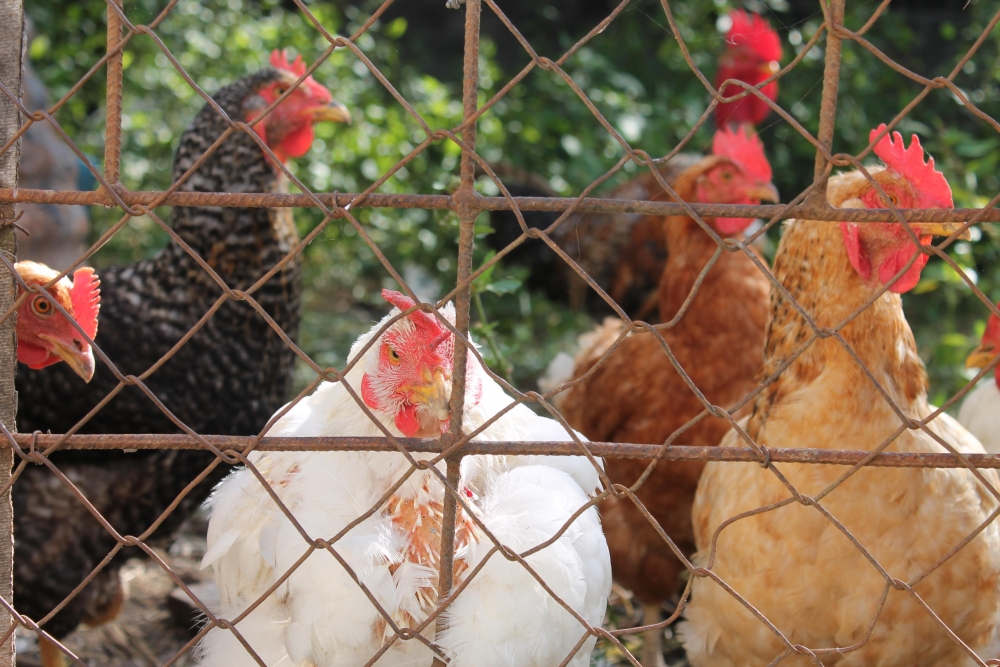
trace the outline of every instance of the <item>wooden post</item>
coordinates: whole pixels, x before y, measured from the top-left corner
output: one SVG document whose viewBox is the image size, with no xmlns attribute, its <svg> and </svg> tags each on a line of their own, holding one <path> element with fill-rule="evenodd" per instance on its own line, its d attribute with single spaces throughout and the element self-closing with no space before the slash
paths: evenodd
<svg viewBox="0 0 1000 667">
<path fill-rule="evenodd" d="M 23 7 L 22 0 L 0 0 L 0 80 L 9 91 L 20 99 L 22 95 L 23 60 L 25 56 Z M 16 355 L 15 315 L 0 324 L 0 421 L 12 432 L 16 430 L 15 420 L 17 404 L 17 394 L 15 389 Z M 0 596 L 13 603 L 13 519 L 10 492 L 0 499 Z M 16 258 L 16 239 L 13 224 L 15 215 L 14 204 L 0 202 L 0 250 L 12 263 Z M 0 92 L 0 146 L 5 145 L 20 127 L 21 119 L 17 106 L 7 95 Z M 20 146 L 19 140 L 0 156 L 0 188 L 16 188 Z M 12 304 L 16 295 L 15 281 L 10 272 L 0 263 L 0 312 L 5 312 Z M 13 460 L 13 450 L 5 445 L 0 450 L 0 486 L 6 485 L 10 477 Z M 14 634 L 0 646 L 0 667 L 14 667 Z M 10 615 L 0 608 L 0 635 L 5 632 L 11 621 Z"/>
</svg>

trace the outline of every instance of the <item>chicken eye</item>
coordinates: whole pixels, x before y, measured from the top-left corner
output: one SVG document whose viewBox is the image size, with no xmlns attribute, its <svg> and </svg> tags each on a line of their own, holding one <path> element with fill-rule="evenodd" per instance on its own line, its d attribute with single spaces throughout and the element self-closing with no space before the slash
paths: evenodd
<svg viewBox="0 0 1000 667">
<path fill-rule="evenodd" d="M 277 85 L 274 90 L 275 92 L 276 97 L 279 97 L 284 94 L 287 89 L 288 88 L 282 85 Z"/>
<path fill-rule="evenodd" d="M 53 310 L 52 304 L 43 296 L 34 297 L 32 304 L 33 311 L 38 315 L 43 317 L 47 317 L 51 315 Z"/>
<path fill-rule="evenodd" d="M 723 181 L 728 181 L 732 180 L 733 176 L 733 173 L 729 171 L 724 171 L 722 172 L 721 173 L 721 177 Z"/>
<path fill-rule="evenodd" d="M 400 363 L 401 358 L 397 352 L 391 347 L 387 346 L 387 353 L 390 363 L 395 365 Z"/>
</svg>

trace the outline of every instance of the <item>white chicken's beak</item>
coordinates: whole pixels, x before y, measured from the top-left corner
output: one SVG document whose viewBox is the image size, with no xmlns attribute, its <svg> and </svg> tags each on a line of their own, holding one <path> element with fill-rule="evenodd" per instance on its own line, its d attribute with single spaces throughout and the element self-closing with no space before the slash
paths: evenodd
<svg viewBox="0 0 1000 667">
<path fill-rule="evenodd" d="M 95 361 L 91 347 L 84 343 L 79 347 L 46 334 L 38 334 L 38 337 L 50 343 L 52 347 L 52 352 L 58 356 L 64 361 L 87 383 L 91 382 L 95 369 Z"/>
<path fill-rule="evenodd" d="M 437 369 L 432 372 L 428 369 L 424 369 L 422 375 L 426 383 L 420 384 L 408 385 L 402 388 L 408 392 L 413 402 L 426 405 L 438 420 L 443 421 L 447 420 L 449 416 L 449 406 L 451 390 L 451 378 L 446 375 L 443 370 Z"/>
</svg>

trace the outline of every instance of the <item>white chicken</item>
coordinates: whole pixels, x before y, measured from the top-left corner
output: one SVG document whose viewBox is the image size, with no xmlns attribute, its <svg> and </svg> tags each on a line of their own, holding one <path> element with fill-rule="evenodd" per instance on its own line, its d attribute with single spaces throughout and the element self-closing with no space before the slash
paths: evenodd
<svg viewBox="0 0 1000 667">
<path fill-rule="evenodd" d="M 1000 453 L 1000 374 L 991 382 L 985 377 L 965 399 L 960 409 L 958 419 L 961 424 L 980 440 L 988 453 Z M 1000 319 L 990 314 L 980 345 L 967 357 L 966 368 L 983 368 L 989 365 L 1000 352 Z"/>
<path fill-rule="evenodd" d="M 328 540 L 358 581 L 326 550 L 309 551 L 305 539 L 249 468 L 237 470 L 219 485 L 208 504 L 212 512 L 203 567 L 212 566 L 220 594 L 220 618 L 235 619 L 272 588 L 276 589 L 234 626 L 267 666 L 361 667 L 383 649 L 376 665 L 429 665 L 434 655 L 420 640 L 400 641 L 372 600 L 400 627 L 417 628 L 435 608 L 443 490 L 433 471 L 412 469 L 401 452 L 257 452 L 249 459 L 307 535 Z M 348 392 L 345 383 L 353 388 L 387 431 L 397 436 L 435 437 L 447 430 L 454 338 L 433 316 L 417 310 L 394 323 L 370 346 L 363 349 L 389 320 L 414 304 L 406 296 L 386 290 L 382 295 L 397 308 L 353 345 L 350 358 L 360 357 L 341 383 L 325 383 L 276 422 L 269 436 L 384 436 Z M 492 551 L 493 543 L 461 508 L 456 529 L 455 586 L 488 557 L 488 561 L 442 614 L 442 631 L 436 636 L 433 622 L 421 631 L 458 667 L 556 666 L 567 657 L 588 630 L 552 597 L 523 566 Z M 601 486 L 599 470 L 584 457 L 472 456 L 463 459 L 460 489 L 478 518 L 501 543 L 519 554 L 552 538 Z M 595 507 L 588 508 L 550 545 L 524 558 L 527 563 L 565 603 L 595 628 L 602 622 L 611 585 L 610 556 Z M 470 354 L 463 425 L 470 433 L 513 402 Z M 475 440 L 568 440 L 566 429 L 519 404 L 485 429 Z M 213 627 L 198 646 L 201 667 L 257 665 L 232 631 Z M 591 635 L 568 663 L 575 667 L 587 666 L 596 638 Z M 454 308 L 449 304 L 440 313 L 453 322 Z M 413 454 L 414 459 L 429 460 L 432 454 Z"/>
</svg>

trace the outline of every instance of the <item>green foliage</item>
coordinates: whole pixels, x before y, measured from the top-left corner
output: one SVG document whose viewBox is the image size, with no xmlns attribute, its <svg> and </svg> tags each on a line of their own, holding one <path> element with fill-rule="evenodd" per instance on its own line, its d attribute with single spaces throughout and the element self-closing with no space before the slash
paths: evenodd
<svg viewBox="0 0 1000 667">
<path fill-rule="evenodd" d="M 708 95 L 685 61 L 656 1 L 637 1 L 563 66 L 606 119 L 633 145 L 662 156 L 684 137 L 708 105 Z M 491 162 L 505 161 L 540 175 L 560 194 L 575 194 L 616 163 L 624 153 L 575 92 L 555 72 L 535 69 L 480 120 L 480 153 Z M 320 127 L 312 151 L 291 166 L 309 187 L 322 191 L 358 191 L 368 186 L 426 139 L 420 126 L 352 52 L 338 48 L 315 73 L 354 114 L 353 126 Z M 303 16 L 277 0 L 181 0 L 155 31 L 191 76 L 207 93 L 265 64 L 272 48 L 287 47 L 313 61 L 329 44 Z M 342 363 L 350 342 L 386 309 L 377 293 L 394 282 L 350 224 L 337 220 L 308 248 L 302 346 L 324 366 Z M 172 153 L 181 133 L 203 102 L 149 37 L 139 34 L 125 48 L 123 183 L 133 189 L 162 189 L 169 184 Z M 571 347 L 574 336 L 591 325 L 588 318 L 528 293 L 517 270 L 502 265 L 475 283 L 474 326 L 489 364 L 527 389 L 557 351 Z M 931 374 L 934 400 L 941 401 L 965 382 L 962 360 L 981 332 L 986 312 L 966 283 L 940 260 L 932 260 L 918 289 L 906 297 L 907 312 Z M 932 91 L 899 126 L 904 133 L 916 132 L 951 181 L 958 206 L 983 206 L 1000 188 L 997 172 L 1000 138 L 989 124 L 972 116 L 947 90 Z M 441 296 L 454 281 L 458 221 L 449 211 L 358 209 L 355 214 L 390 262 L 425 296 Z M 35 0 L 26 6 L 39 33 L 30 50 L 33 63 L 55 99 L 64 94 L 103 53 L 105 0 Z M 459 53 L 404 54 L 410 26 L 402 16 L 378 21 L 356 43 L 433 129 L 455 127 L 461 119 L 460 89 L 423 73 L 430 58 L 461 58 Z M 856 153 L 866 145 L 869 130 L 902 110 L 923 89 L 853 43 L 844 52 L 835 150 Z M 891 8 L 864 37 L 926 78 L 947 74 L 985 26 L 992 10 L 980 0 L 950 21 L 913 28 L 912 16 Z M 815 151 L 789 124 L 773 115 L 762 131 L 778 185 L 786 201 L 810 183 Z M 449 193 L 457 186 L 459 147 L 443 139 L 417 156 L 380 187 L 383 192 Z M 729 1 L 674 0 L 670 4 L 695 62 L 711 80 L 723 40 L 715 21 L 735 5 Z M 99 70 L 56 115 L 65 129 L 89 154 L 103 154 L 104 70 Z M 823 64 L 822 43 L 782 80 L 779 102 L 809 131 L 817 130 Z M 987 224 L 973 243 L 957 243 L 948 253 L 992 300 L 1000 297 L 1000 234 Z M 1000 112 L 998 34 L 994 32 L 955 81 L 986 113 Z M 166 236 L 147 218 L 134 219 L 94 258 L 99 266 L 147 257 L 166 243 Z M 783 0 L 768 0 L 769 19 L 782 30 L 787 62 L 815 32 L 823 18 L 817 7 L 798 14 Z M 318 1 L 308 5 L 330 33 L 351 34 L 376 5 L 344 6 Z M 480 102 L 490 99 L 517 72 L 501 68 L 493 40 L 483 38 Z M 164 6 L 165 0 L 126 0 L 126 10 L 133 23 L 150 23 Z M 848 3 L 847 27 L 857 30 L 878 4 L 871 1 Z M 94 209 L 94 239 L 118 218 L 115 210 Z M 305 234 L 321 220 L 315 210 L 296 210 L 300 231 Z M 712 129 L 706 125 L 692 140 L 687 150 L 708 151 Z M 558 21 L 552 24 L 566 49 L 575 41 Z M 629 163 L 607 186 L 628 178 L 638 167 Z M 478 186 L 484 194 L 495 194 L 495 186 L 481 177 Z M 477 265 L 487 257 L 478 249 Z"/>
</svg>

